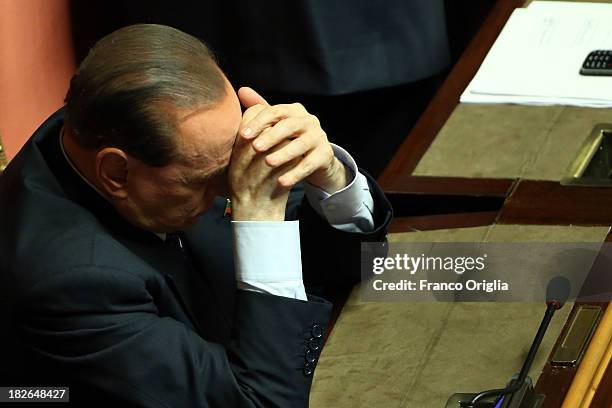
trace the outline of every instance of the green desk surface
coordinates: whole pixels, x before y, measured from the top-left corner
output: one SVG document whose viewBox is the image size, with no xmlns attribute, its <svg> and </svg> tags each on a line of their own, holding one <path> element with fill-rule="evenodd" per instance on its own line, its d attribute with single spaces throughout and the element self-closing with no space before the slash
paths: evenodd
<svg viewBox="0 0 612 408">
<path fill-rule="evenodd" d="M 374 407 L 439 408 L 444 406 L 449 396 L 455 392 L 470 392 L 503 386 L 514 373 L 519 371 L 544 312 L 544 305 L 524 302 L 508 303 L 407 303 L 361 302 L 359 287 L 355 287 L 346 304 L 323 351 L 316 373 L 311 394 L 311 407 Z M 610 228 L 606 227 L 494 225 L 483 227 L 392 234 L 389 242 L 541 242 L 603 242 Z M 529 376 L 536 380 L 571 310 L 571 304 L 567 304 L 554 317 Z"/>
</svg>

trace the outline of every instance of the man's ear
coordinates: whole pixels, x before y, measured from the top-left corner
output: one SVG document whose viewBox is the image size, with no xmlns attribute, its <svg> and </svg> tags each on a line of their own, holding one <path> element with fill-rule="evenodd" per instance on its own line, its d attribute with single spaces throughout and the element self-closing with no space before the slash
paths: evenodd
<svg viewBox="0 0 612 408">
<path fill-rule="evenodd" d="M 123 198 L 127 197 L 127 188 L 126 188 L 128 173 L 128 157 L 126 153 L 120 149 L 108 147 L 99 151 L 96 156 L 96 168 L 97 176 L 103 190 L 103 192 L 115 198 Z"/>
</svg>

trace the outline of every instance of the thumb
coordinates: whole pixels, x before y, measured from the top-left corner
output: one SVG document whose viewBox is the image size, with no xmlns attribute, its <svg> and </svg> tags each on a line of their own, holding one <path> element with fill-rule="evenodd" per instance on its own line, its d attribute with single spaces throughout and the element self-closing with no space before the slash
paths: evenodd
<svg viewBox="0 0 612 408">
<path fill-rule="evenodd" d="M 238 90 L 237 94 L 240 101 L 243 106 L 248 109 L 252 106 L 259 104 L 266 106 L 270 106 L 269 105 L 266 100 L 260 95 L 256 91 L 249 87 L 242 87 Z"/>
</svg>

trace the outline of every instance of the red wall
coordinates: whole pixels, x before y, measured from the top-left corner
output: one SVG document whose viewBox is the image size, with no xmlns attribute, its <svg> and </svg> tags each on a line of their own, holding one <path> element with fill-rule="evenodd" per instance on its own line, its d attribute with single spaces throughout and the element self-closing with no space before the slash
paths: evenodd
<svg viewBox="0 0 612 408">
<path fill-rule="evenodd" d="M 74 55 L 70 34 L 69 4 L 68 0 L 0 0 L 0 136 L 9 160 L 13 157 L 32 133 L 44 119 L 63 104 L 63 99 L 67 90 L 70 78 L 75 68 Z"/>
</svg>

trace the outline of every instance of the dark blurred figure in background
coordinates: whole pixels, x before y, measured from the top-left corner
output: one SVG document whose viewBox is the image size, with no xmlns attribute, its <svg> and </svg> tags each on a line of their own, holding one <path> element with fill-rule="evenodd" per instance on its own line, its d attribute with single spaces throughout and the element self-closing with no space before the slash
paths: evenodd
<svg viewBox="0 0 612 408">
<path fill-rule="evenodd" d="M 377 178 L 411 129 L 444 78 L 451 61 L 459 53 L 450 51 L 444 0 L 311 0 L 289 1 L 278 0 L 254 1 L 129 1 L 107 0 L 103 1 L 72 1 L 72 16 L 77 59 L 81 60 L 95 40 L 122 26 L 143 22 L 171 25 L 202 39 L 217 53 L 220 65 L 236 86 L 252 86 L 273 104 L 289 101 L 300 102 L 319 118 L 330 141 L 344 146 L 362 167 Z M 473 9 L 481 9 L 492 0 L 477 0 L 469 5 L 449 1 L 445 8 L 456 14 L 460 9 L 458 37 L 467 39 L 454 48 L 462 49 L 472 33 L 466 34 L 474 24 Z"/>
<path fill-rule="evenodd" d="M 274 0 L 265 2 L 263 7 L 252 2 L 235 9 L 236 22 L 235 43 L 222 54 L 227 57 L 226 71 L 239 83 L 252 84 L 265 91 L 267 96 L 275 101 L 296 100 L 316 112 L 330 140 L 343 145 L 375 178 L 382 171 L 426 105 L 439 79 L 435 76 L 446 68 L 450 60 L 446 30 L 443 0 L 380 1 L 364 0 L 327 1 L 323 0 L 289 1 Z"/>
</svg>

